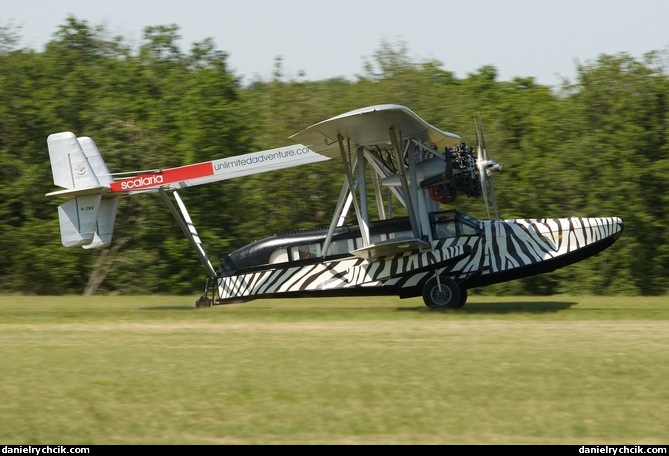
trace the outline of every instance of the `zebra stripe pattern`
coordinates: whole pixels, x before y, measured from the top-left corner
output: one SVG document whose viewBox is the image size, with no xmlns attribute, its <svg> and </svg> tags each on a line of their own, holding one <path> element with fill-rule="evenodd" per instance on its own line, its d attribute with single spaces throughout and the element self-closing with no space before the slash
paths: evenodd
<svg viewBox="0 0 669 456">
<path fill-rule="evenodd" d="M 431 251 L 412 253 L 370 261 L 355 257 L 297 266 L 293 263 L 278 264 L 273 268 L 218 279 L 218 292 L 220 299 L 226 299 L 294 292 L 340 289 L 355 287 L 379 287 L 388 286 L 404 288 L 417 286 L 424 279 L 439 268 L 454 277 L 464 277 L 473 273 L 492 274 L 530 265 L 572 253 L 582 248 L 623 232 L 623 223 L 618 217 L 598 218 L 526 219 L 482 222 L 481 235 L 463 236 L 433 241 Z M 465 254 L 471 252 L 458 262 L 444 265 L 449 260 Z"/>
</svg>

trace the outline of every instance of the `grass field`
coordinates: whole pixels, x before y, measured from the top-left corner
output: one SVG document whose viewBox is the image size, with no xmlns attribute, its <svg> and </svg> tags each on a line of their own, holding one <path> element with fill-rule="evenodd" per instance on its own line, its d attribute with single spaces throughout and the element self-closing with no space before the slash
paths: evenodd
<svg viewBox="0 0 669 456">
<path fill-rule="evenodd" d="M 195 310 L 195 297 L 54 297 L 0 296 L 0 336 L 2 380 L 0 384 L 0 441 L 4 444 L 663 444 L 669 443 L 669 298 L 557 296 L 547 297 L 471 297 L 463 310 L 431 311 L 418 299 L 383 298 L 270 300 Z"/>
</svg>

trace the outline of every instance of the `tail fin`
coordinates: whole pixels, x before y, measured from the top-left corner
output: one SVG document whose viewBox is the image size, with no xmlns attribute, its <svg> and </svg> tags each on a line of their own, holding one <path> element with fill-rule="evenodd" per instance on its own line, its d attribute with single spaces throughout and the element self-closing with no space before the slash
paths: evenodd
<svg viewBox="0 0 669 456">
<path fill-rule="evenodd" d="M 108 245 L 112 239 L 118 203 L 118 195 L 111 196 L 110 185 L 113 179 L 97 147 L 91 138 L 85 137 L 77 138 L 73 133 L 64 132 L 50 135 L 47 140 L 53 176 L 54 184 L 66 189 L 46 194 L 49 196 L 67 196 L 74 197 L 58 207 L 62 243 L 65 247 L 80 246 L 87 249 L 98 248 Z"/>
</svg>

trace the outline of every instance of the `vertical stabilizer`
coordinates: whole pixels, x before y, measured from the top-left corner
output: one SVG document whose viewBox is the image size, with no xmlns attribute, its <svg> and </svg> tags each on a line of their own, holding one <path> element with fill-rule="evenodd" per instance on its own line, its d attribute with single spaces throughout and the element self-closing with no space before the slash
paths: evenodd
<svg viewBox="0 0 669 456">
<path fill-rule="evenodd" d="M 58 208 L 62 243 L 65 247 L 84 246 L 92 243 L 95 237 L 97 229 L 97 218 L 101 203 L 102 195 L 88 195 L 77 197 L 69 200 Z"/>
<path fill-rule="evenodd" d="M 91 167 L 94 174 L 101 185 L 108 187 L 113 181 L 111 174 L 105 162 L 92 138 L 88 137 L 79 137 L 77 140 L 81 148 Z"/>
<path fill-rule="evenodd" d="M 107 199 L 102 199 L 97 218 L 97 226 L 93 240 L 90 244 L 82 246 L 85 249 L 91 249 L 103 247 L 109 245 L 111 242 L 114 229 L 116 215 L 119 201 L 118 197 Z"/>
<path fill-rule="evenodd" d="M 54 183 L 55 185 L 69 189 L 82 189 L 99 187 L 100 183 L 80 143 L 75 135 L 70 132 L 64 132 L 50 135 L 47 140 Z"/>
<path fill-rule="evenodd" d="M 62 244 L 66 247 L 80 246 L 86 249 L 100 248 L 111 243 L 119 200 L 118 196 L 103 199 L 102 195 L 85 195 L 72 198 L 58 208 Z"/>
</svg>

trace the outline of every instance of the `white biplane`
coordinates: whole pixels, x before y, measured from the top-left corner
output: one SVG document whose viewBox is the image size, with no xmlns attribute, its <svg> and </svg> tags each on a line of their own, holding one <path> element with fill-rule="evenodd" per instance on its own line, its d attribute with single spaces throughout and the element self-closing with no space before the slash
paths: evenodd
<svg viewBox="0 0 669 456">
<path fill-rule="evenodd" d="M 405 106 L 389 104 L 354 110 L 316 124 L 292 136 L 299 144 L 175 168 L 140 172 L 116 179 L 109 171 L 92 139 L 67 132 L 50 135 L 47 141 L 55 186 L 66 188 L 46 195 L 70 198 L 58 209 L 62 242 L 65 247 L 101 248 L 111 243 L 119 196 L 159 191 L 208 273 L 204 293 L 196 302 L 196 308 L 262 298 L 287 298 L 311 296 L 392 295 L 407 298 L 422 296 L 429 308 L 461 308 L 466 302 L 469 289 L 552 271 L 593 256 L 612 245 L 623 233 L 623 221 L 617 217 L 585 217 L 499 220 L 492 176 L 503 167 L 489 158 L 480 126 L 476 121 L 476 150 L 465 145 L 459 136 L 433 127 Z M 341 160 L 346 177 L 329 226 L 314 230 L 272 235 L 225 255 L 217 269 L 212 265 L 178 191 L 187 187 L 327 160 Z M 452 208 L 443 210 L 441 205 L 453 203 L 459 194 L 484 198 L 489 220 L 479 220 Z M 355 223 L 345 224 L 351 205 L 355 214 Z"/>
</svg>

